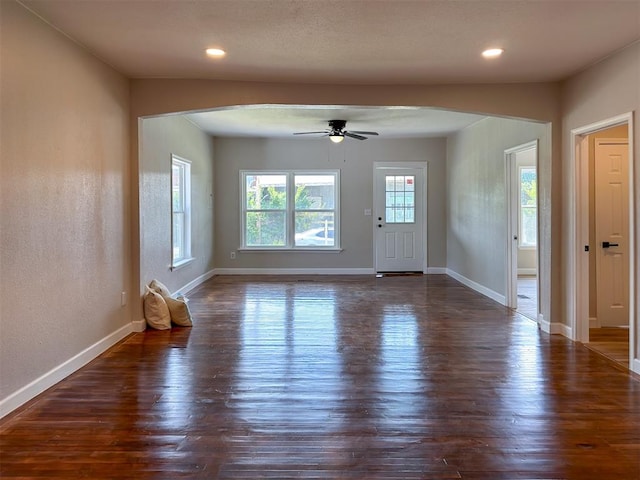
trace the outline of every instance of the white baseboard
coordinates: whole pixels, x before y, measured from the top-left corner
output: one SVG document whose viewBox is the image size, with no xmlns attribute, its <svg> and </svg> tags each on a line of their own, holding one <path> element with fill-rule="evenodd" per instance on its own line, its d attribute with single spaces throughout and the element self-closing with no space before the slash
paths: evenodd
<svg viewBox="0 0 640 480">
<path fill-rule="evenodd" d="M 136 333 L 140 333 L 145 331 L 147 326 L 146 320 L 143 317 L 143 319 L 136 321 L 131 322 L 132 332 Z"/>
<path fill-rule="evenodd" d="M 371 268 L 220 268 L 215 270 L 215 275 L 371 275 L 375 273 L 375 270 Z"/>
<path fill-rule="evenodd" d="M 427 274 L 447 274 L 447 268 L 445 267 L 428 267 L 426 271 Z"/>
<path fill-rule="evenodd" d="M 600 326 L 597 317 L 590 317 L 589 320 L 589 328 L 599 328 Z"/>
<path fill-rule="evenodd" d="M 217 270 L 213 269 L 209 271 L 193 280 L 177 290 L 173 294 L 174 297 L 178 294 L 185 294 L 192 290 L 198 286 L 211 278 L 215 275 Z"/>
<path fill-rule="evenodd" d="M 450 269 L 446 269 L 446 273 L 453 278 L 468 287 L 484 295 L 501 304 L 506 306 L 506 297 L 484 286 L 465 277 Z"/>
<path fill-rule="evenodd" d="M 518 268 L 517 270 L 517 274 L 523 276 L 536 276 L 537 274 L 537 269 L 535 268 Z"/>
<path fill-rule="evenodd" d="M 133 326 L 135 322 L 124 326 L 90 346 L 76 355 L 0 401 L 0 419 L 46 390 L 78 370 L 123 339 L 135 331 Z"/>
<path fill-rule="evenodd" d="M 572 340 L 572 329 L 568 326 L 561 323 L 555 322 L 550 322 L 546 320 L 542 314 L 538 314 L 538 323 L 539 327 L 543 332 L 554 335 L 558 334 L 566 337 Z"/>
<path fill-rule="evenodd" d="M 631 370 L 635 373 L 640 375 L 640 359 L 636 359 L 638 358 L 634 359 L 631 365 Z"/>
</svg>

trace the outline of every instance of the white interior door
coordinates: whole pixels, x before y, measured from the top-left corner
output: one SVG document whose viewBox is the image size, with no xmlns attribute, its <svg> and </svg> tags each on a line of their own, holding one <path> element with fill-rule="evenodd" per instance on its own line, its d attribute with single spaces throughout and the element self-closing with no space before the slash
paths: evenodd
<svg viewBox="0 0 640 480">
<path fill-rule="evenodd" d="M 424 230 L 424 176 L 425 167 L 402 164 L 392 166 L 384 166 L 376 165 L 374 179 L 375 215 L 374 219 L 375 255 L 376 272 L 424 271 L 424 245 L 426 237 Z"/>
<path fill-rule="evenodd" d="M 604 327 L 621 326 L 629 326 L 629 212 L 628 144 L 626 139 L 596 139 L 595 148 L 595 204 L 596 240 L 597 312 L 599 325 Z"/>
</svg>

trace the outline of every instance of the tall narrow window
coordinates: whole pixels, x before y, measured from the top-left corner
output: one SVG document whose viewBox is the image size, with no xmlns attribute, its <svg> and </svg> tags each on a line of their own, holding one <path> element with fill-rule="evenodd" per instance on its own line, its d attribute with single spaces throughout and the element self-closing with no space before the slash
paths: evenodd
<svg viewBox="0 0 640 480">
<path fill-rule="evenodd" d="M 304 171 L 258 172 L 241 171 L 242 191 L 242 247 L 249 249 L 334 249 L 339 246 L 338 217 L 339 171 L 308 172 Z"/>
<path fill-rule="evenodd" d="M 537 244 L 537 176 L 535 167 L 520 167 L 520 203 L 519 226 L 520 233 L 519 236 L 519 246 L 526 248 L 535 248 Z"/>
<path fill-rule="evenodd" d="M 171 184 L 172 204 L 172 268 L 176 268 L 185 264 L 192 260 L 191 253 L 191 163 L 179 157 L 172 155 L 172 180 Z"/>
</svg>

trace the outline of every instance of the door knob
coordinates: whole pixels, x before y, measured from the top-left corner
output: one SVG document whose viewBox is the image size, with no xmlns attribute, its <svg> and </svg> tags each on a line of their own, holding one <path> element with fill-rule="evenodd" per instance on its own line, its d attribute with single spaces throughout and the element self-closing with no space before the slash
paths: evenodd
<svg viewBox="0 0 640 480">
<path fill-rule="evenodd" d="M 603 241 L 602 244 L 602 248 L 618 247 L 620 245 L 617 243 L 611 243 L 607 241 Z"/>
<path fill-rule="evenodd" d="M 382 224 L 379 224 L 377 225 L 379 229 L 380 228 L 382 227 Z"/>
</svg>

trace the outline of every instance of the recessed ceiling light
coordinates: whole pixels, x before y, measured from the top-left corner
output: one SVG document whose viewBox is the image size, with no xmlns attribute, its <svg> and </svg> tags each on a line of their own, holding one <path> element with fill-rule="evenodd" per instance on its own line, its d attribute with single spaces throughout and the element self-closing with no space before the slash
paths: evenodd
<svg viewBox="0 0 640 480">
<path fill-rule="evenodd" d="M 217 48 L 209 48 L 207 49 L 206 50 L 206 54 L 211 57 L 215 57 L 218 58 L 222 57 L 226 55 L 226 53 L 224 50 Z"/>
<path fill-rule="evenodd" d="M 499 48 L 492 48 L 486 50 L 482 52 L 482 56 L 486 58 L 496 58 L 500 56 L 501 56 L 504 51 L 503 49 Z"/>
</svg>

